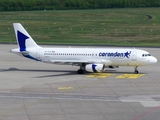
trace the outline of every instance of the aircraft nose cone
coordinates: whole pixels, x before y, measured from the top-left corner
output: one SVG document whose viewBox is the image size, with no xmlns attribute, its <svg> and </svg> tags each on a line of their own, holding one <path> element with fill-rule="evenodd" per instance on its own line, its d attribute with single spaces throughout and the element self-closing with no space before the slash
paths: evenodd
<svg viewBox="0 0 160 120">
<path fill-rule="evenodd" d="M 151 63 L 157 63 L 158 60 L 157 60 L 154 56 L 151 61 Z"/>
</svg>

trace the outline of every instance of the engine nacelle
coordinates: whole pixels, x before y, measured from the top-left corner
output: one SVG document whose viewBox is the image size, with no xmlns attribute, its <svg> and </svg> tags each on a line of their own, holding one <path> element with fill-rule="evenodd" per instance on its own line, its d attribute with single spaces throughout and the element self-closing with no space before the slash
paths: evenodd
<svg viewBox="0 0 160 120">
<path fill-rule="evenodd" d="M 88 72 L 96 72 L 94 73 L 98 72 L 102 72 L 104 69 L 104 65 L 102 64 L 88 64 L 85 66 L 85 70 Z"/>
</svg>

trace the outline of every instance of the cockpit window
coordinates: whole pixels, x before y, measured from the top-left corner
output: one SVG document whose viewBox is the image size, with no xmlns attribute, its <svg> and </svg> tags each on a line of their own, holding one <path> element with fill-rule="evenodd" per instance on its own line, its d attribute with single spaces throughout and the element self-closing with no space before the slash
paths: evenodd
<svg viewBox="0 0 160 120">
<path fill-rule="evenodd" d="M 152 56 L 150 54 L 142 54 L 142 57 Z"/>
</svg>

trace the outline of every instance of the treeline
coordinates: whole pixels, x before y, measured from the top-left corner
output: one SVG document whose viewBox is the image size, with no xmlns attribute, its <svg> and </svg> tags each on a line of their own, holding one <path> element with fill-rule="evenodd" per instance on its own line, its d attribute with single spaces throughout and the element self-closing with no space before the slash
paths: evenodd
<svg viewBox="0 0 160 120">
<path fill-rule="evenodd" d="M 125 8 L 142 7 L 160 7 L 160 0 L 0 0 L 0 11 L 15 11 L 32 10 L 48 10 L 73 9 L 96 9 L 113 8 Z"/>
</svg>

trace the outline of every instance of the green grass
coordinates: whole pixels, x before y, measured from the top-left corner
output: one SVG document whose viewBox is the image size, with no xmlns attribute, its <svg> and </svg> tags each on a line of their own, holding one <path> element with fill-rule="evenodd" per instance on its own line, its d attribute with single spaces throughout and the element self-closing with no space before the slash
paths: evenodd
<svg viewBox="0 0 160 120">
<path fill-rule="evenodd" d="M 159 15 L 160 8 L 136 8 L 132 9 L 110 9 L 88 10 L 66 10 L 44 11 L 34 11 L 12 12 L 0 12 L 0 43 L 16 43 L 16 41 L 12 25 L 12 23 L 16 22 L 20 22 L 27 30 L 34 39 L 38 44 L 72 44 L 89 45 L 93 44 L 104 45 L 132 46 L 160 46 L 160 13 Z M 151 16 L 151 19 L 149 21 L 149 17 L 147 15 Z"/>
</svg>

